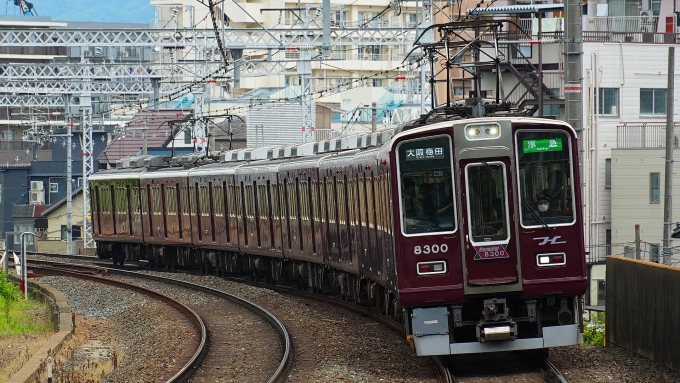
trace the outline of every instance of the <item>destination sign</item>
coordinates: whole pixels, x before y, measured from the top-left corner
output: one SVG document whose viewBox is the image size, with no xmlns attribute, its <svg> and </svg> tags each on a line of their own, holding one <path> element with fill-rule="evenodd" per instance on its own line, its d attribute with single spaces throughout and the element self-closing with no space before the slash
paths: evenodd
<svg viewBox="0 0 680 383">
<path fill-rule="evenodd" d="M 408 161 L 418 160 L 439 159 L 445 159 L 444 147 L 429 147 L 427 148 L 413 148 L 405 150 L 405 160 Z"/>
<path fill-rule="evenodd" d="M 562 151 L 562 138 L 550 138 L 552 139 L 523 140 L 523 147 L 524 153 L 548 152 L 553 151 Z"/>
<path fill-rule="evenodd" d="M 473 246 L 476 252 L 474 260 L 485 260 L 492 259 L 509 258 L 509 254 L 506 250 L 506 246 L 500 244 L 498 245 L 487 245 Z"/>
</svg>

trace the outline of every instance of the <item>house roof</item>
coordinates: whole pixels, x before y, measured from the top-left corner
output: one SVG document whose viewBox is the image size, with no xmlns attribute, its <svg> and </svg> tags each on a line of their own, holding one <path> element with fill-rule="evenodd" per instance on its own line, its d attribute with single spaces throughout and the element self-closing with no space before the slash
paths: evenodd
<svg viewBox="0 0 680 383">
<path fill-rule="evenodd" d="M 564 4 L 529 4 L 525 5 L 513 5 L 472 9 L 467 11 L 475 15 L 504 14 L 516 14 L 539 13 L 558 11 L 564 9 Z"/>
<path fill-rule="evenodd" d="M 33 160 L 33 152 L 27 153 L 25 151 L 0 151 L 0 166 L 7 167 L 7 163 L 9 166 L 16 165 L 30 165 Z M 51 151 L 39 150 L 37 153 L 37 161 L 52 161 L 52 155 Z"/>
<path fill-rule="evenodd" d="M 41 217 L 42 213 L 51 205 L 43 205 L 21 204 L 16 204 L 18 205 L 13 205 L 12 210 L 12 218 L 32 218 Z"/>
<path fill-rule="evenodd" d="M 64 196 L 63 198 L 50 205 L 45 205 L 46 207 L 45 209 L 41 210 L 41 215 L 39 216 L 45 217 L 49 216 L 49 215 L 60 207 L 66 204 L 68 200 Z M 82 186 L 78 188 L 74 191 L 72 191 L 72 199 L 74 199 L 77 195 L 81 194 L 83 190 Z"/>
<path fill-rule="evenodd" d="M 147 149 L 156 148 L 165 148 L 172 141 L 173 133 L 170 126 L 169 121 L 185 120 L 191 117 L 191 110 L 169 109 L 163 110 L 142 110 L 138 112 L 128 124 L 124 134 L 118 137 L 101 153 L 97 159 L 98 162 L 114 163 L 118 160 L 126 157 L 140 154 L 143 150 L 144 143 L 143 134 L 145 127 L 147 135 Z"/>
</svg>

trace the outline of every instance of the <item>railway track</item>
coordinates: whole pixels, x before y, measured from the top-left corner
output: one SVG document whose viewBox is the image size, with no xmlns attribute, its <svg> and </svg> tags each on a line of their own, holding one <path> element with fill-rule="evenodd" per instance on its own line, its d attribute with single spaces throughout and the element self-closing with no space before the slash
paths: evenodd
<svg viewBox="0 0 680 383">
<path fill-rule="evenodd" d="M 288 287 L 281 285 L 274 285 L 251 281 L 246 277 L 245 279 L 237 278 L 223 278 L 221 280 L 232 281 L 241 285 L 248 285 L 275 291 L 283 295 L 296 296 L 315 302 L 324 302 L 331 306 L 336 307 L 359 314 L 361 316 L 370 318 L 384 325 L 386 329 L 398 333 L 398 336 L 403 339 L 402 334 L 403 328 L 401 323 L 382 315 L 372 308 L 360 306 L 353 303 L 347 302 L 335 297 L 321 294 L 316 294 L 299 290 L 295 287 Z M 445 383 L 452 382 L 449 372 L 443 365 L 439 358 L 418 358 L 424 362 L 425 367 L 430 360 L 431 370 L 436 372 L 437 382 Z M 101 264 L 96 257 L 67 256 L 71 261 Z M 296 370 L 307 368 L 302 365 L 308 362 L 309 356 L 309 351 L 306 356 L 302 354 L 296 365 Z M 105 267 L 109 273 L 114 274 L 118 272 L 118 267 L 111 268 Z M 195 277 L 200 277 L 192 273 L 188 273 L 184 272 L 179 275 L 189 274 Z M 126 265 L 126 268 L 133 268 L 136 266 Z M 166 273 L 160 270 L 161 275 Z M 52 255 L 58 258 L 59 255 Z M 141 269 L 145 269 L 142 265 Z"/>
<path fill-rule="evenodd" d="M 173 289 L 191 290 L 188 295 L 185 291 L 181 296 L 191 295 L 190 302 L 182 302 L 166 297 L 162 299 L 175 307 L 182 308 L 192 315 L 194 326 L 201 331 L 199 346 L 190 359 L 168 382 L 185 381 L 190 378 L 197 381 L 217 381 L 235 378 L 227 376 L 239 368 L 239 363 L 244 365 L 240 370 L 246 370 L 248 366 L 257 365 L 262 367 L 256 371 L 251 371 L 241 379 L 249 379 L 253 382 L 283 382 L 292 363 L 292 344 L 291 339 L 282 323 L 265 309 L 244 299 L 207 287 L 173 279 L 102 267 L 47 261 L 31 260 L 29 264 L 31 271 L 42 274 L 59 274 L 94 280 L 136 290 L 155 297 L 161 296 L 153 290 L 167 291 L 167 284 L 173 285 Z M 252 334 L 249 345 L 235 344 L 232 340 L 236 331 L 245 331 Z M 106 275 L 106 278 L 94 275 Z M 145 288 L 139 287 L 144 282 Z M 38 263 L 42 267 L 35 267 Z M 229 365 L 225 366 L 227 360 Z"/>
<path fill-rule="evenodd" d="M 546 352 L 530 350 L 526 351 L 501 353 L 495 354 L 485 354 L 470 356 L 456 356 L 448 358 L 444 364 L 451 374 L 453 383 L 490 383 L 513 382 L 542 383 L 567 383 L 566 379 L 554 365 L 548 361 Z"/>
</svg>

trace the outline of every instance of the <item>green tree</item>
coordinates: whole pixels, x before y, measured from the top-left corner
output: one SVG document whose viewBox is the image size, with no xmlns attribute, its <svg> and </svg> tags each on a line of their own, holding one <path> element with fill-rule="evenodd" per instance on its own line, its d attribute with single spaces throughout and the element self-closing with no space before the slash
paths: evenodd
<svg viewBox="0 0 680 383">
<path fill-rule="evenodd" d="M 14 302 L 18 301 L 20 296 L 20 291 L 18 286 L 11 282 L 7 279 L 7 275 L 0 269 L 0 304 L 5 315 L 6 323 L 9 324 L 10 319 L 9 315 L 10 309 Z"/>
</svg>

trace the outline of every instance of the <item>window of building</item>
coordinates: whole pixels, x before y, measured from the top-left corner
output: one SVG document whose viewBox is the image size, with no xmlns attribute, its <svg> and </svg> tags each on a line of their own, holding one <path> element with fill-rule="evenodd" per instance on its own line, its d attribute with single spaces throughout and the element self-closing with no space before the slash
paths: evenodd
<svg viewBox="0 0 680 383">
<path fill-rule="evenodd" d="M 659 261 L 659 245 L 657 244 L 650 244 L 650 259 L 648 259 L 652 262 L 658 263 Z"/>
<path fill-rule="evenodd" d="M 658 16 L 660 14 L 661 2 L 663 1 L 659 0 L 651 0 L 651 9 L 653 12 L 654 16 Z"/>
<path fill-rule="evenodd" d="M 597 305 L 601 306 L 605 306 L 606 298 L 606 281 L 604 280 L 598 280 L 597 282 L 598 284 Z"/>
<path fill-rule="evenodd" d="M 660 203 L 660 173 L 656 172 L 657 173 L 650 173 L 650 203 Z"/>
<path fill-rule="evenodd" d="M 605 116 L 618 116 L 618 88 L 600 88 L 598 94 L 598 114 Z"/>
<path fill-rule="evenodd" d="M 336 11 L 332 13 L 331 27 L 345 27 L 348 19 L 347 18 L 347 13 L 346 11 L 340 12 L 341 11 Z"/>
<path fill-rule="evenodd" d="M 185 129 L 184 132 L 184 144 L 192 144 L 192 140 L 191 133 L 190 129 Z"/>
<path fill-rule="evenodd" d="M 18 224 L 14 223 L 14 231 L 17 233 L 21 233 L 28 232 L 32 233 L 34 228 L 32 224 L 24 223 Z M 21 247 L 21 234 L 14 234 L 14 242 L 15 248 L 20 249 Z M 29 234 L 23 235 L 26 245 L 32 245 L 34 240 L 34 236 Z"/>
<path fill-rule="evenodd" d="M 72 234 L 71 239 L 76 239 L 81 238 L 81 227 L 77 225 L 72 225 Z M 66 241 L 67 239 L 67 225 L 61 225 L 61 240 Z"/>
<path fill-rule="evenodd" d="M 560 106 L 551 104 L 545 105 L 544 103 L 543 110 L 543 116 L 552 116 L 559 117 L 560 113 Z M 544 100 L 559 99 L 560 95 L 560 88 L 550 88 L 550 96 L 544 94 Z"/>
<path fill-rule="evenodd" d="M 406 14 L 407 22 L 407 28 L 414 28 L 418 23 L 418 16 L 416 13 Z"/>
<path fill-rule="evenodd" d="M 666 116 L 666 99 L 667 89 L 640 89 L 640 115 L 649 116 Z"/>
<path fill-rule="evenodd" d="M 606 229 L 605 232 L 605 243 L 606 255 L 611 255 L 612 253 L 612 242 L 611 229 Z"/>
<path fill-rule="evenodd" d="M 58 183 L 51 183 L 49 184 L 50 188 L 50 193 L 58 193 L 59 191 Z"/>
<path fill-rule="evenodd" d="M 611 181 L 612 183 L 611 174 L 611 159 L 605 159 L 605 189 L 611 189 Z"/>
</svg>

